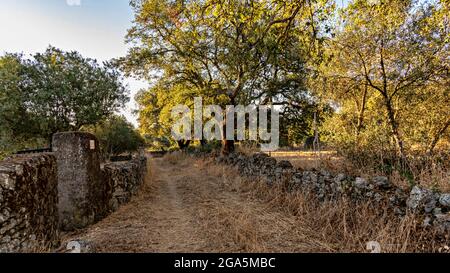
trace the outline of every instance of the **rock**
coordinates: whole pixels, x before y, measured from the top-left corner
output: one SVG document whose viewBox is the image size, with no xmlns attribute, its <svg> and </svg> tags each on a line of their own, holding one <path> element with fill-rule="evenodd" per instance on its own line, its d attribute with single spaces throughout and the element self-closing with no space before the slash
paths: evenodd
<svg viewBox="0 0 450 273">
<path fill-rule="evenodd" d="M 0 223 L 3 227 L 3 225 L 7 220 L 9 218 L 5 217 L 7 216 L 0 213 Z"/>
<path fill-rule="evenodd" d="M 392 186 L 388 178 L 384 176 L 377 176 L 372 179 L 373 184 L 378 188 L 384 189 L 388 189 Z"/>
<path fill-rule="evenodd" d="M 446 213 L 448 214 L 444 214 L 436 215 L 436 217 L 434 223 L 435 226 L 439 232 L 444 233 L 449 232 L 450 234 L 450 213 Z"/>
<path fill-rule="evenodd" d="M 15 171 L 18 176 L 22 176 L 24 172 L 24 167 L 22 165 L 18 165 L 15 167 Z"/>
<path fill-rule="evenodd" d="M 276 180 L 281 181 L 285 181 L 291 176 L 288 174 L 291 174 L 294 168 L 293 168 L 292 164 L 288 161 L 281 161 L 276 164 L 275 170 L 272 171 L 275 175 Z"/>
<path fill-rule="evenodd" d="M 445 245 L 443 246 L 438 249 L 438 253 L 450 253 L 450 247 L 447 245 Z"/>
<path fill-rule="evenodd" d="M 58 196 L 59 203 L 58 204 L 59 217 L 62 222 L 67 223 L 60 229 L 67 231 L 84 228 L 90 224 L 94 224 L 90 220 L 89 215 L 93 213 L 100 215 L 104 213 L 104 209 L 107 203 L 105 194 L 107 185 L 103 180 L 101 169 L 101 157 L 98 139 L 93 134 L 82 132 L 64 132 L 54 134 L 52 140 L 52 149 L 57 160 Z"/>
<path fill-rule="evenodd" d="M 433 208 L 432 214 L 436 216 L 437 215 L 443 214 L 442 213 L 442 209 L 440 208 L 435 208 L 434 210 Z"/>
<path fill-rule="evenodd" d="M 331 173 L 328 171 L 324 169 L 321 169 L 320 171 L 320 175 L 324 177 L 326 179 L 332 178 L 331 177 Z"/>
<path fill-rule="evenodd" d="M 420 187 L 416 186 L 415 186 L 412 190 L 408 199 L 406 203 L 407 203 L 407 207 L 413 210 L 418 211 L 422 210 L 426 212 L 427 213 L 431 213 L 434 209 L 436 206 L 437 201 L 436 198 L 435 194 L 430 190 L 426 189 L 421 189 Z"/>
<path fill-rule="evenodd" d="M 354 183 L 354 185 L 357 189 L 361 190 L 365 190 L 369 188 L 369 184 L 366 180 L 366 179 L 359 177 L 357 177 Z"/>
<path fill-rule="evenodd" d="M 15 186 L 15 179 L 11 178 L 9 174 L 4 174 L 0 173 L 0 186 L 4 188 L 5 189 L 10 190 L 14 190 Z"/>
<path fill-rule="evenodd" d="M 0 243 L 1 242 L 5 244 L 9 244 L 11 241 L 11 237 L 8 235 L 4 236 L 2 236 L 4 237 L 0 239 Z"/>
<path fill-rule="evenodd" d="M 278 168 L 287 169 L 293 169 L 293 165 L 288 161 L 283 160 L 279 162 L 278 161 L 277 166 Z"/>
<path fill-rule="evenodd" d="M 93 244 L 93 243 L 83 240 L 75 240 L 68 243 L 66 249 L 68 253 L 73 253 L 77 254 L 82 253 L 95 253 L 96 250 L 94 245 Z"/>
<path fill-rule="evenodd" d="M 263 160 L 270 157 L 267 154 L 263 153 L 255 153 L 257 154 L 253 154 L 249 159 L 249 162 L 253 164 L 259 164 L 263 161 L 265 161 Z"/>
<path fill-rule="evenodd" d="M 334 180 L 335 183 L 339 183 L 345 180 L 346 180 L 347 176 L 344 174 L 341 173 L 337 175 Z"/>
<path fill-rule="evenodd" d="M 441 194 L 439 200 L 439 204 L 444 207 L 446 208 L 450 208 L 450 194 L 446 193 L 447 194 Z"/>
<path fill-rule="evenodd" d="M 277 160 L 275 158 L 269 157 L 265 157 L 264 159 L 263 157 L 262 163 L 267 167 L 275 167 L 277 163 Z"/>
<path fill-rule="evenodd" d="M 383 196 L 379 193 L 375 193 L 374 196 L 375 201 L 377 202 L 381 202 L 383 200 Z"/>
<path fill-rule="evenodd" d="M 101 210 L 105 213 L 105 211 L 115 211 L 122 205 L 129 202 L 134 194 L 135 195 L 144 181 L 144 175 L 146 171 L 146 159 L 144 158 L 135 158 L 130 161 L 122 162 L 113 162 L 105 164 L 102 170 L 103 179 L 107 186 L 108 191 L 106 193 L 105 201 L 99 200 L 99 205 L 106 207 Z M 95 216 L 93 220 L 95 221 Z"/>
<path fill-rule="evenodd" d="M 399 207 L 395 207 L 394 209 L 394 213 L 398 216 L 404 216 L 406 213 L 403 209 Z"/>
<path fill-rule="evenodd" d="M 415 186 L 412 190 L 410 194 L 410 196 L 407 201 L 407 207 L 411 209 L 417 209 L 419 206 L 424 197 L 423 197 L 424 195 L 421 189 L 417 186 Z"/>
<path fill-rule="evenodd" d="M 302 183 L 308 185 L 312 184 L 316 184 L 318 182 L 318 178 L 317 174 L 311 171 L 304 171 L 303 174 Z"/>
<path fill-rule="evenodd" d="M 258 158 L 266 158 L 270 157 L 268 154 L 264 153 L 255 153 L 253 156 L 253 157 Z"/>
<path fill-rule="evenodd" d="M 294 172 L 292 175 L 290 183 L 291 190 L 294 189 L 299 188 L 301 186 L 303 177 L 303 173 L 299 172 Z"/>
<path fill-rule="evenodd" d="M 431 199 L 427 202 L 425 203 L 424 208 L 425 212 L 428 213 L 432 212 L 435 209 L 436 205 L 436 201 L 433 197 L 433 199 Z"/>
<path fill-rule="evenodd" d="M 422 227 L 427 227 L 431 226 L 432 219 L 428 216 L 426 217 L 425 218 L 422 223 Z"/>
<path fill-rule="evenodd" d="M 408 194 L 405 193 L 405 191 L 398 187 L 392 195 L 390 195 L 389 200 L 391 206 L 397 206 L 395 207 L 401 206 L 405 206 L 406 201 L 408 198 Z"/>
</svg>

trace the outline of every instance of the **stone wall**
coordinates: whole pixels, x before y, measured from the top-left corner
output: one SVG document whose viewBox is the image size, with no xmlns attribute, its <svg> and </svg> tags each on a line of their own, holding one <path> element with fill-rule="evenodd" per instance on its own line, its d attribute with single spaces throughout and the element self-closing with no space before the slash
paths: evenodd
<svg viewBox="0 0 450 273">
<path fill-rule="evenodd" d="M 109 211 L 116 211 L 120 205 L 127 203 L 131 200 L 131 197 L 137 193 L 141 185 L 143 184 L 147 170 L 147 159 L 143 156 L 139 156 L 129 161 L 108 163 L 104 165 L 102 170 L 104 179 L 109 189 L 108 193 L 109 197 Z"/>
<path fill-rule="evenodd" d="M 25 252 L 49 250 L 58 244 L 59 238 L 59 230 L 70 231 L 86 227 L 102 219 L 121 205 L 127 203 L 143 183 L 147 169 L 147 161 L 144 155 L 134 157 L 131 161 L 108 163 L 101 168 L 99 144 L 95 136 L 87 133 L 76 132 L 56 133 L 53 138 L 52 153 L 45 153 L 16 156 L 0 162 L 0 252 Z"/>
<path fill-rule="evenodd" d="M 58 202 L 57 185 L 57 168 L 55 155 L 50 154 L 37 154 L 33 155 L 16 156 L 7 160 L 0 162 L 0 252 L 27 252 L 39 250 L 44 251 L 58 244 L 59 239 L 57 203 Z"/>
<path fill-rule="evenodd" d="M 236 153 L 226 157 L 222 156 L 216 157 L 216 162 L 236 166 L 241 174 L 248 177 L 257 177 L 262 181 L 270 185 L 282 183 L 288 191 L 303 190 L 314 194 L 321 200 L 330 200 L 345 197 L 357 201 L 371 200 L 375 204 L 379 203 L 384 208 L 390 209 L 396 214 L 400 216 L 410 213 L 414 213 L 422 217 L 424 227 L 433 226 L 441 233 L 450 235 L 450 194 L 437 192 L 417 186 L 410 191 L 406 191 L 391 183 L 387 177 L 381 176 L 372 177 L 368 179 L 360 177 L 353 177 L 343 173 L 333 174 L 324 169 L 308 171 L 294 168 L 289 161 L 279 161 L 265 154 L 260 153 L 249 156 L 240 153 Z"/>
<path fill-rule="evenodd" d="M 57 158 L 58 172 L 59 216 L 61 229 L 67 231 L 83 228 L 103 218 L 107 214 L 108 200 L 108 189 L 107 185 L 102 178 L 102 174 L 100 168 L 101 159 L 99 145 L 98 141 L 94 135 L 88 133 L 76 132 L 66 132 L 53 135 L 52 148 Z"/>
<path fill-rule="evenodd" d="M 115 211 L 121 205 L 130 201 L 132 195 L 136 193 L 144 178 L 146 170 L 146 156 L 139 156 L 129 161 L 108 163 L 101 168 L 101 158 L 98 140 L 93 134 L 78 132 L 57 133 L 53 137 L 52 147 L 57 159 L 58 171 L 59 216 L 61 229 L 67 231 L 86 227 L 106 217 L 111 211 Z"/>
</svg>

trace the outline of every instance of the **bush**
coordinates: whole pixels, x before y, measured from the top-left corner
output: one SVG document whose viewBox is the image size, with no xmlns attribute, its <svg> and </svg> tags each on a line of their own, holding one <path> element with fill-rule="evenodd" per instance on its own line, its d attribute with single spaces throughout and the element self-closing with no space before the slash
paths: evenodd
<svg viewBox="0 0 450 273">
<path fill-rule="evenodd" d="M 14 136 L 13 133 L 5 131 L 0 131 L 0 160 L 2 160 L 10 155 L 22 150 L 28 150 L 45 148 L 49 147 L 49 141 L 45 139 L 36 137 L 34 138 L 26 138 Z"/>
<path fill-rule="evenodd" d="M 113 116 L 95 126 L 85 128 L 83 130 L 94 134 L 99 140 L 102 152 L 106 157 L 119 155 L 125 153 L 131 153 L 136 151 L 144 145 L 144 140 L 131 123 L 130 123 L 122 116 Z"/>
</svg>

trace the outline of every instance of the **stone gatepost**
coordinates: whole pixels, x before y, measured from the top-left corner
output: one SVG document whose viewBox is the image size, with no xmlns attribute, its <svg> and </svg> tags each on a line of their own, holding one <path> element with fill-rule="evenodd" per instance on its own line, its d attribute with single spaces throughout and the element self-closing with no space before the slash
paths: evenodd
<svg viewBox="0 0 450 273">
<path fill-rule="evenodd" d="M 55 154 L 57 159 L 58 175 L 58 195 L 59 201 L 58 205 L 60 226 L 62 230 L 68 231 L 76 229 L 84 228 L 102 218 L 105 213 L 107 205 L 107 193 L 109 190 L 102 177 L 100 166 L 101 161 L 99 145 L 98 141 L 94 135 L 88 133 L 76 132 L 67 132 L 63 133 L 58 133 L 53 136 L 52 149 Z"/>
</svg>

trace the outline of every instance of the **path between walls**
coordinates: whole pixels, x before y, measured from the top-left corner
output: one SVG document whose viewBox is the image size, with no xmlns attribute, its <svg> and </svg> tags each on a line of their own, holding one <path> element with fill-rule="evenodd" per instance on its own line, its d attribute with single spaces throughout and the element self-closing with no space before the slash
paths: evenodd
<svg viewBox="0 0 450 273">
<path fill-rule="evenodd" d="M 66 243 L 72 240 L 81 239 L 92 243 L 97 252 L 148 252 L 152 253 L 185 252 L 302 252 L 327 251 L 319 243 L 304 235 L 295 218 L 247 196 L 243 193 L 225 185 L 227 178 L 208 171 L 209 167 L 194 159 L 183 159 L 176 161 L 161 159 L 149 159 L 149 170 L 144 187 L 132 201 L 105 219 L 85 230 L 65 235 L 63 241 Z"/>
</svg>

